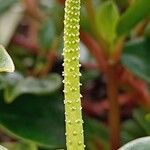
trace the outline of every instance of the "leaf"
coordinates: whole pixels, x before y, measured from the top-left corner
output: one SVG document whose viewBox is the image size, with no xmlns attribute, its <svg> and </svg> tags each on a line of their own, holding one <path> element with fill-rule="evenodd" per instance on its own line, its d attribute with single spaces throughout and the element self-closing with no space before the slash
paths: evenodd
<svg viewBox="0 0 150 150">
<path fill-rule="evenodd" d="M 43 48 L 45 50 L 49 50 L 50 49 L 55 38 L 55 27 L 52 21 L 50 20 L 46 22 L 42 25 L 42 26 L 39 32 L 39 36 L 38 40 L 39 38 L 39 43 L 42 49 Z"/>
<path fill-rule="evenodd" d="M 28 77 L 24 78 L 21 74 L 17 73 L 12 73 L 14 74 L 7 74 L 4 78 L 2 82 L 4 82 L 8 85 L 5 86 L 4 92 L 4 96 L 5 100 L 7 103 L 11 103 L 17 97 L 20 95 L 28 93 L 38 95 L 42 95 L 51 93 L 57 90 L 61 85 L 61 77 L 57 74 L 51 74 L 46 78 L 42 79 L 38 79 L 33 77 Z"/>
<path fill-rule="evenodd" d="M 122 143 L 124 144 L 128 142 L 137 138 L 142 137 L 146 135 L 147 135 L 143 128 L 139 125 L 135 119 L 135 118 L 131 119 L 130 119 L 124 122 L 123 121 L 122 130 L 121 136 L 122 134 L 121 138 L 122 136 L 121 140 L 122 138 Z"/>
<path fill-rule="evenodd" d="M 13 62 L 9 55 L 5 49 L 1 44 L 0 47 L 0 72 L 13 72 L 15 67 L 14 66 Z"/>
<path fill-rule="evenodd" d="M 5 146 L 6 147 L 10 150 L 38 150 L 37 146 L 33 143 L 29 142 L 25 143 L 19 142 L 21 143 L 17 142 L 5 142 L 7 143 L 2 143 L 4 147 Z"/>
<path fill-rule="evenodd" d="M 150 23 L 146 26 L 145 30 L 144 34 L 145 32 L 145 37 L 149 39 L 147 40 L 150 40 Z"/>
<path fill-rule="evenodd" d="M 0 150 L 7 150 L 7 149 L 0 145 Z"/>
<path fill-rule="evenodd" d="M 117 28 L 118 35 L 121 36 L 125 34 L 129 33 L 132 28 L 143 19 L 149 15 L 150 15 L 150 0 L 137 0 L 134 4 L 130 6 L 127 10 L 120 18 Z"/>
<path fill-rule="evenodd" d="M 109 1 L 102 3 L 98 9 L 96 15 L 96 17 L 97 29 L 101 37 L 107 42 L 111 45 L 112 45 L 116 37 L 116 27 L 119 17 L 119 15 L 117 7 L 113 1 Z"/>
<path fill-rule="evenodd" d="M 99 141 L 102 146 L 103 146 L 105 150 L 108 150 L 109 149 L 109 145 L 108 140 L 109 142 L 109 136 L 107 128 L 102 123 L 98 121 L 93 119 L 86 118 L 84 119 L 85 121 L 84 128 L 84 132 L 88 134 L 85 134 L 85 138 L 86 142 L 88 145 L 94 147 L 91 145 L 95 145 L 96 144 L 92 141 L 95 141 L 96 139 L 97 143 Z"/>
<path fill-rule="evenodd" d="M 1 14 L 8 10 L 11 6 L 17 2 L 17 0 L 0 0 L 0 5 L 1 3 L 0 8 L 0 14 Z"/>
<path fill-rule="evenodd" d="M 150 113 L 146 115 L 146 120 L 150 122 Z"/>
<path fill-rule="evenodd" d="M 127 144 L 118 150 L 149 150 L 150 148 L 150 137 L 142 137 L 144 138 L 140 138 L 132 141 Z"/>
<path fill-rule="evenodd" d="M 65 123 L 64 112 L 63 97 L 62 92 L 58 91 L 50 95 L 44 96 L 39 96 L 28 94 L 23 95 L 18 97 L 13 103 L 9 104 L 4 103 L 4 101 L 2 97 L 2 92 L 0 95 L 0 111 L 1 109 L 0 118 L 0 125 L 4 132 L 11 136 L 16 138 L 25 142 L 33 142 L 38 145 L 47 148 L 45 147 L 52 149 L 52 150 L 57 149 L 65 149 Z M 86 141 L 86 145 L 90 145 L 87 143 L 93 143 L 94 145 L 94 139 L 102 140 L 102 143 L 104 143 L 106 148 L 107 146 L 108 148 L 108 142 L 107 144 L 108 138 L 108 134 L 105 127 L 98 122 L 89 118 L 84 118 L 84 125 Z M 96 132 L 98 128 L 100 132 Z"/>
<path fill-rule="evenodd" d="M 63 148 L 65 144 L 64 125 L 64 113 L 62 95 L 58 92 L 52 95 L 44 96 L 24 95 L 17 98 L 13 103 L 9 104 L 9 105 L 3 102 L 2 98 L 1 97 L 0 103 L 0 107 L 1 111 L 0 116 L 0 123 L 4 130 L 2 131 L 4 131 L 12 136 L 25 141 L 30 141 L 34 142 L 39 145 L 45 146 L 50 148 L 55 149 Z"/>
<path fill-rule="evenodd" d="M 22 19 L 24 14 L 23 15 L 24 11 L 24 7 L 22 3 L 20 2 L 22 1 L 19 2 L 14 5 L 6 12 L 0 16 L 0 43 L 5 46 L 7 46 L 9 43 L 16 30 L 16 29 L 20 23 Z M 11 0 L 0 0 L 4 2 L 0 2 L 1 5 L 0 6 L 1 7 L 2 4 Z"/>
<path fill-rule="evenodd" d="M 130 42 L 125 45 L 121 58 L 121 63 L 130 71 L 142 79 L 150 83 L 150 58 L 150 50 L 149 52 L 150 43 L 144 39 L 137 39 L 135 40 Z"/>
<path fill-rule="evenodd" d="M 82 7 L 81 8 L 81 15 L 82 13 L 80 21 L 80 25 L 83 31 L 90 33 L 89 32 L 91 33 L 91 29 L 89 21 L 87 14 L 87 12 L 84 6 Z"/>
<path fill-rule="evenodd" d="M 54 3 L 56 4 L 52 7 L 51 11 L 52 15 L 53 16 L 49 19 L 53 19 L 52 20 L 54 24 L 55 29 L 53 30 L 56 32 L 57 36 L 63 35 L 62 34 L 62 33 L 64 29 L 62 28 L 64 28 L 63 24 L 64 18 L 64 8 L 61 4 L 57 3 Z"/>
<path fill-rule="evenodd" d="M 133 115 L 135 119 L 138 123 L 143 129 L 146 133 L 148 135 L 150 135 L 150 123 L 147 119 L 146 121 L 146 116 L 147 112 L 141 109 L 136 109 L 133 114 Z"/>
</svg>

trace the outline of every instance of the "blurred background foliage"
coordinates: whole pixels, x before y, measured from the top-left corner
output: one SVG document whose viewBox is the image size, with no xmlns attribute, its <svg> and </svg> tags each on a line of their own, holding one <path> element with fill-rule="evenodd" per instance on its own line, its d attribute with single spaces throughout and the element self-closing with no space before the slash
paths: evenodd
<svg viewBox="0 0 150 150">
<path fill-rule="evenodd" d="M 63 90 L 61 71 L 64 69 L 62 68 L 63 32 L 64 0 L 0 0 L 0 43 L 6 46 L 14 62 L 16 69 L 15 73 L 4 73 L 0 75 L 0 144 L 11 150 L 44 150 L 65 149 L 65 136 L 63 96 L 62 90 Z M 80 50 L 81 54 L 80 61 L 82 65 L 81 70 L 82 75 L 81 80 L 83 84 L 81 91 L 83 96 L 82 100 L 84 124 L 86 149 L 89 150 L 109 150 L 109 134 L 107 116 L 109 108 L 107 97 L 107 78 L 105 68 L 105 62 L 110 56 L 116 60 L 117 64 L 117 76 L 119 84 L 119 94 L 118 99 L 121 109 L 121 145 L 140 137 L 146 136 L 150 136 L 150 92 L 149 92 L 150 78 L 150 22 L 149 18 L 150 14 L 150 0 L 114 0 L 114 2 L 107 0 L 86 0 L 82 1 L 81 16 L 81 37 Z M 101 52 L 103 48 L 106 58 L 101 56 Z M 117 46 L 121 47 L 118 52 Z M 121 41 L 121 45 L 117 44 Z"/>
</svg>

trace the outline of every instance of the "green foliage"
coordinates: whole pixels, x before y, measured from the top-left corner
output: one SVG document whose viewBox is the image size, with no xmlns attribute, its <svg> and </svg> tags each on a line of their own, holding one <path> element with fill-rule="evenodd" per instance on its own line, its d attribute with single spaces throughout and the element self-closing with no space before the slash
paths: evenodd
<svg viewBox="0 0 150 150">
<path fill-rule="evenodd" d="M 117 29 L 118 33 L 119 36 L 129 33 L 137 24 L 138 23 L 146 17 L 150 15 L 150 1 L 148 0 L 136 0 L 134 4 L 130 6 L 127 10 L 121 17 L 119 21 Z"/>
<path fill-rule="evenodd" d="M 5 102 L 10 103 L 15 100 L 15 98 L 23 94 L 29 94 L 29 93 L 37 95 L 41 95 L 53 93 L 54 91 L 58 90 L 58 89 L 61 85 L 61 77 L 57 74 L 50 74 L 47 78 L 39 79 L 32 77 L 30 77 L 24 78 L 21 74 L 17 73 L 10 73 L 12 74 L 7 74 L 3 76 L 1 74 L 0 82 L 1 80 L 2 88 L 4 88 L 4 94 Z"/>
<path fill-rule="evenodd" d="M 85 118 L 84 131 L 86 133 L 85 135 L 85 139 L 87 147 L 87 148 L 92 148 L 90 147 L 94 148 L 94 144 L 93 141 L 97 140 L 98 143 L 100 141 L 105 150 L 109 150 L 109 142 L 108 144 L 109 134 L 107 128 L 100 122 L 97 121 L 93 119 L 87 119 Z M 88 149 L 90 150 L 92 149 Z M 100 132 L 97 132 L 98 131 Z"/>
<path fill-rule="evenodd" d="M 150 71 L 149 67 L 150 61 L 150 55 L 149 46 L 150 46 L 149 42 L 144 39 L 137 39 L 135 40 L 130 42 L 126 44 L 126 45 L 123 52 L 121 59 L 122 64 L 128 69 L 136 75 L 142 79 L 150 83 Z"/>
<path fill-rule="evenodd" d="M 122 144 L 124 144 L 135 139 L 146 136 L 150 136 L 150 130 L 149 125 L 150 127 L 150 122 L 147 118 L 148 111 L 147 111 L 143 109 L 136 109 L 133 111 L 133 115 L 132 119 L 127 120 L 122 124 L 123 128 L 122 132 L 121 136 L 122 134 Z"/>
<path fill-rule="evenodd" d="M 138 123 L 143 129 L 147 135 L 150 135 L 150 127 L 149 129 L 150 125 L 150 120 L 149 122 L 146 118 L 146 114 L 149 113 L 141 109 L 137 109 L 136 111 L 135 109 L 133 116 L 134 114 L 135 119 Z"/>
<path fill-rule="evenodd" d="M 33 143 L 29 142 L 30 143 L 25 143 L 19 142 L 21 143 L 17 142 L 6 142 L 8 143 L 4 143 L 2 144 L 10 150 L 38 150 L 37 146 Z"/>
<path fill-rule="evenodd" d="M 14 65 L 12 60 L 7 52 L 1 44 L 0 46 L 0 72 L 13 72 L 14 70 Z"/>
<path fill-rule="evenodd" d="M 142 137 L 144 138 L 137 139 L 133 141 L 130 142 L 118 150 L 146 150 L 150 149 L 150 137 Z"/>
<path fill-rule="evenodd" d="M 4 102 L 1 95 L 0 107 L 1 111 L 0 116 L 0 123 L 5 129 L 4 131 L 9 134 L 20 139 L 27 141 L 32 141 L 39 145 L 42 145 L 47 146 L 53 149 L 62 148 L 64 147 L 65 140 L 64 131 L 64 121 L 63 104 L 62 95 L 58 92 L 52 95 L 42 96 L 27 95 L 23 95 L 19 97 L 12 103 L 8 105 L 8 104 L 4 103 Z"/>
<path fill-rule="evenodd" d="M 150 113 L 146 115 L 146 120 L 150 121 Z"/>
<path fill-rule="evenodd" d="M 124 144 L 137 138 L 145 136 L 146 134 L 143 128 L 139 125 L 135 119 L 134 117 L 134 119 L 130 119 L 124 122 L 122 126 L 123 130 L 121 134 L 122 136 L 122 144 Z"/>
<path fill-rule="evenodd" d="M 81 19 L 80 23 L 81 29 L 87 32 L 91 32 L 89 21 L 87 14 L 87 13 L 84 6 L 82 6 L 81 9 Z"/>
<path fill-rule="evenodd" d="M 116 26 L 118 22 L 119 18 L 118 8 L 117 7 L 113 1 L 108 1 L 103 3 L 102 3 L 98 9 L 96 15 L 97 30 L 102 38 L 111 46 L 112 46 L 116 38 Z"/>
<path fill-rule="evenodd" d="M 14 4 L 19 0 L 0 0 L 0 14 L 4 13 L 6 11 Z"/>
<path fill-rule="evenodd" d="M 39 145 L 46 148 L 46 147 L 52 149 L 64 148 L 65 146 L 65 130 L 64 115 L 63 98 L 62 93 L 58 92 L 54 92 L 56 93 L 50 95 L 44 96 L 36 96 L 33 94 L 25 94 L 20 96 L 12 103 L 8 105 L 8 104 L 4 103 L 3 97 L 1 93 L 0 98 L 1 98 L 0 105 L 1 112 L 0 115 L 0 119 L 1 129 L 6 133 L 11 136 L 28 143 L 29 141 L 29 145 L 32 141 L 35 145 Z M 88 118 L 84 118 L 85 124 L 84 123 L 87 149 L 92 145 L 94 144 L 94 142 L 95 138 L 101 140 L 103 144 L 107 149 L 108 145 L 108 133 L 106 127 L 104 127 L 104 125 L 97 121 L 93 119 Z M 15 145 L 10 145 L 5 147 L 13 146 L 18 148 L 19 147 L 24 145 L 17 144 Z M 96 131 L 99 130 L 99 132 Z"/>
<path fill-rule="evenodd" d="M 145 31 L 145 36 L 149 41 L 150 39 L 150 23 L 146 26 Z"/>
<path fill-rule="evenodd" d="M 13 37 L 9 44 L 11 54 L 18 70 L 22 73 L 0 74 L 0 130 L 13 140 L 9 143 L 2 140 L 4 135 L 0 136 L 1 144 L 10 150 L 36 150 L 45 148 L 45 150 L 66 149 L 65 132 L 65 124 L 64 109 L 61 79 L 60 75 L 51 72 L 60 72 L 60 64 L 62 60 L 58 52 L 58 48 L 54 48 L 57 55 L 56 61 L 51 64 L 54 68 L 48 70 L 47 75 L 43 77 L 43 68 L 49 63 L 46 55 L 48 50 L 54 47 L 56 42 L 60 43 L 63 33 L 64 5 L 60 5 L 54 0 L 39 1 L 38 9 L 43 16 L 43 20 L 37 16 L 33 17 L 32 10 L 28 10 L 23 13 L 17 10 L 20 5 L 14 7 L 14 14 L 11 18 L 19 28 L 14 32 L 8 33 L 13 30 L 1 30 L 10 36 L 7 37 Z M 137 0 L 128 7 L 130 1 L 124 0 L 115 0 L 115 2 L 111 0 L 92 0 L 94 8 L 93 14 L 96 14 L 96 23 L 92 27 L 96 27 L 97 34 L 100 36 L 100 42 L 110 50 L 114 49 L 118 40 L 128 33 L 128 37 L 124 41 L 125 45 L 121 54 L 121 65 L 118 60 L 118 65 L 122 68 L 122 64 L 129 71 L 149 84 L 150 82 L 150 71 L 149 63 L 150 54 L 149 50 L 150 28 L 149 23 L 145 24 L 150 12 L 150 0 Z M 66 71 L 63 74 L 69 81 L 64 80 L 65 84 L 65 91 L 66 117 L 66 123 L 68 126 L 71 142 L 80 139 L 75 135 L 79 132 L 83 134 L 82 127 L 82 119 L 78 122 L 77 118 L 81 119 L 80 105 L 79 72 L 79 37 L 78 39 L 79 32 L 75 29 L 79 29 L 79 14 L 75 12 L 71 12 L 72 9 L 76 11 L 80 8 L 74 6 L 78 5 L 77 0 L 74 0 L 75 4 L 73 4 L 68 9 L 65 34 L 65 47 L 64 51 Z M 121 141 L 123 145 L 128 142 L 141 137 L 150 136 L 150 117 L 149 112 L 141 109 L 135 109 L 132 116 L 122 121 Z M 84 119 L 84 126 L 85 144 L 87 150 L 97 150 L 99 145 L 106 150 L 110 150 L 109 139 L 109 133 L 106 125 L 93 117 L 91 118 L 86 116 Z M 93 67 L 91 70 L 83 66 L 81 69 L 82 74 L 81 81 L 83 85 L 82 91 L 86 95 L 83 99 L 83 101 L 87 98 L 92 100 L 102 95 L 98 94 L 93 96 L 93 89 L 99 90 L 99 86 L 106 92 L 105 86 L 107 87 L 107 78 L 106 85 L 99 83 L 95 83 L 100 77 L 98 70 Z M 85 46 L 90 47 L 91 52 L 96 55 L 94 46 L 98 46 L 93 36 L 93 30 L 89 25 L 90 20 L 84 2 L 81 11 L 81 31 L 85 31 L 88 35 L 92 39 L 93 43 L 86 43 L 89 39 L 85 36 L 83 39 Z M 12 72 L 14 68 L 13 62 L 3 47 L 0 47 L 0 71 L 8 71 Z M 5 12 L 15 4 L 18 0 L 0 0 L 0 14 Z M 132 29 L 142 21 L 145 23 L 140 33 L 134 34 L 142 37 L 135 40 L 132 36 Z M 32 40 L 32 23 L 35 21 L 39 26 L 39 30 L 36 31 L 38 35 L 37 46 Z M 80 131 L 75 131 L 76 125 L 75 123 L 80 123 Z M 18 14 L 20 16 L 16 23 L 14 16 Z M 14 29 L 14 25 L 10 23 L 11 28 L 7 23 L 6 27 Z M 89 58 L 88 64 L 93 66 L 93 62 Z M 141 145 L 134 148 L 145 148 Z M 8 17 L 5 22 L 9 19 L 11 12 L 9 12 Z M 68 118 L 68 112 L 73 112 Z M 21 19 L 23 15 L 28 19 Z M 104 120 L 107 113 L 104 111 Z M 105 84 L 105 71 L 103 79 Z M 67 95 L 68 91 L 72 94 Z M 122 14 L 120 18 L 119 12 Z M 72 128 L 70 131 L 70 124 Z M 46 50 L 41 52 L 40 50 Z"/>
<path fill-rule="evenodd" d="M 49 50 L 52 46 L 52 44 L 54 40 L 56 35 L 55 34 L 55 27 L 52 21 L 50 20 L 49 20 L 43 24 L 40 30 L 39 35 L 39 43 L 42 49 L 47 50 Z"/>
<path fill-rule="evenodd" d="M 63 27 L 64 14 L 64 10 L 63 6 L 59 4 L 55 4 L 53 8 L 51 10 L 52 15 L 50 19 L 53 21 L 55 28 L 57 37 L 58 36 L 59 36 L 63 34 L 63 30 L 64 26 Z"/>
</svg>

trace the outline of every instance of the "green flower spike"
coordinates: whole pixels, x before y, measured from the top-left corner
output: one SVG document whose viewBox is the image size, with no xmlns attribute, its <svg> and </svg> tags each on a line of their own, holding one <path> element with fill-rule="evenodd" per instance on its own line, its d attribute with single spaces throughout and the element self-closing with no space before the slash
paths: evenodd
<svg viewBox="0 0 150 150">
<path fill-rule="evenodd" d="M 83 127 L 83 123 L 81 109 L 81 104 L 80 97 L 81 99 L 80 90 L 80 77 L 81 75 L 79 70 L 80 66 L 79 61 L 79 35 L 80 5 L 80 0 L 66 0 L 65 7 L 65 11 L 64 32 L 64 51 L 63 56 L 64 54 L 64 64 L 63 62 L 64 70 L 63 74 L 64 76 L 64 82 L 63 80 L 64 86 L 64 92 L 65 99 L 64 101 L 65 105 L 65 109 L 66 129 L 66 140 L 67 150 L 84 150 L 84 144 Z"/>
</svg>

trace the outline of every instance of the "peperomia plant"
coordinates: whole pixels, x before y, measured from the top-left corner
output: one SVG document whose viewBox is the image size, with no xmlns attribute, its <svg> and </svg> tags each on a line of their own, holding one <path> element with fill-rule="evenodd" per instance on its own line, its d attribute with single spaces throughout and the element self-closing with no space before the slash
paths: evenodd
<svg viewBox="0 0 150 150">
<path fill-rule="evenodd" d="M 76 149 L 79 150 L 83 150 L 84 148 L 83 126 L 82 123 L 83 123 L 81 111 L 81 106 L 80 97 L 81 99 L 80 90 L 80 82 L 79 78 L 81 74 L 80 75 L 79 66 L 80 68 L 79 59 L 79 35 L 80 5 L 80 0 L 68 0 L 66 1 L 65 10 L 64 33 L 64 54 L 63 52 L 64 58 L 64 65 L 63 63 L 64 69 L 64 73 L 63 71 L 64 79 L 64 89 L 65 101 L 64 99 L 65 107 L 66 128 L 66 141 L 67 149 L 70 150 Z"/>
<path fill-rule="evenodd" d="M 83 47 L 82 48 L 84 54 L 80 60 L 83 65 L 81 71 L 84 77 L 80 79 L 83 85 L 81 90 L 83 95 L 82 102 L 82 106 L 86 117 L 84 119 L 85 124 L 84 128 L 86 149 L 91 150 L 116 150 L 123 145 L 130 141 L 140 137 L 150 135 L 150 129 L 149 131 L 150 122 L 145 120 L 145 114 L 141 111 L 133 111 L 139 104 L 150 108 L 150 95 L 147 84 L 150 84 L 150 71 L 149 66 L 150 62 L 149 43 L 150 37 L 147 30 L 150 24 L 149 20 L 150 0 L 135 0 L 122 1 L 104 0 L 85 0 L 82 5 L 80 27 L 80 36 Z M 1 128 L 0 138 L 1 144 L 11 150 L 17 149 L 21 150 L 28 149 L 59 149 L 64 148 L 65 143 L 63 106 L 61 86 L 61 79 L 58 74 L 62 72 L 60 65 L 62 62 L 60 55 L 62 48 L 63 8 L 65 0 L 40 1 L 32 0 L 23 0 L 23 9 L 28 8 L 24 13 L 26 20 L 19 20 L 18 29 L 14 33 L 12 39 L 9 44 L 12 50 L 16 64 L 16 68 L 19 73 L 0 75 L 0 124 L 12 133 L 14 136 L 6 132 L 7 136 L 14 142 L 8 143 L 3 138 L 3 131 Z M 66 129 L 67 141 L 67 149 L 84 149 L 82 120 L 80 108 L 79 63 L 78 59 L 79 49 L 79 14 L 80 1 L 70 0 L 66 0 L 65 35 L 65 47 L 64 52 L 65 60 L 64 64 L 65 86 Z M 33 142 L 26 145 L 22 139 Z M 1 3 L 0 10 L 3 5 L 9 2 Z M 51 79 L 53 72 L 57 73 Z M 87 49 L 88 53 L 85 53 Z"/>
<path fill-rule="evenodd" d="M 9 55 L 5 49 L 1 44 L 0 47 L 0 72 L 13 72 L 14 70 L 14 65 L 12 60 Z M 7 150 L 7 149 L 1 146 L 0 145 L 0 150 Z"/>
</svg>

